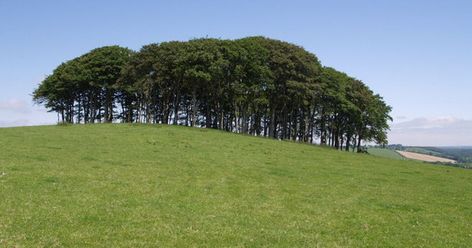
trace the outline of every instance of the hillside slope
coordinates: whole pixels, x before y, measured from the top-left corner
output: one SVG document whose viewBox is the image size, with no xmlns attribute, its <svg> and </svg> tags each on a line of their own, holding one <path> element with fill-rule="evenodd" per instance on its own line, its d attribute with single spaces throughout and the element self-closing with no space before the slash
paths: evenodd
<svg viewBox="0 0 472 248">
<path fill-rule="evenodd" d="M 382 148 L 370 147 L 372 148 L 368 148 L 368 153 L 372 155 L 384 158 L 395 159 L 400 160 L 404 160 L 407 159 L 402 156 L 396 151 L 391 149 Z"/>
<path fill-rule="evenodd" d="M 472 244 L 472 170 L 426 165 L 419 162 L 383 159 L 373 156 L 340 152 L 326 148 L 234 134 L 211 130 L 168 126 L 124 125 L 103 125 L 92 125 L 27 127 L 0 129 L 0 246 L 38 247 L 76 247 L 91 246 L 108 247 L 205 246 L 209 247 L 238 246 L 298 247 L 329 246 L 464 247 Z"/>
<path fill-rule="evenodd" d="M 457 161 L 450 159 L 442 157 L 424 154 L 420 153 L 404 151 L 397 151 L 399 154 L 406 158 L 411 159 L 423 161 L 428 162 L 439 162 L 444 163 L 455 164 L 458 162 Z"/>
</svg>

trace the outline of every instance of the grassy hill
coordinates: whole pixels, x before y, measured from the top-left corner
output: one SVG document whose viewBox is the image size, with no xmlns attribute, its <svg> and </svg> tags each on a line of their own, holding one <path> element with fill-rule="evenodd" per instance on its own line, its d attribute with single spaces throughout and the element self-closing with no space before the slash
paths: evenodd
<svg viewBox="0 0 472 248">
<path fill-rule="evenodd" d="M 0 129 L 0 247 L 82 247 L 87 246 L 110 247 L 178 247 L 201 246 L 212 247 L 233 246 L 302 247 L 327 246 L 466 247 L 472 243 L 472 170 L 449 167 L 428 165 L 418 162 L 387 159 L 369 155 L 340 152 L 326 148 L 234 134 L 211 130 L 169 126 L 121 125 L 91 125 L 28 127 Z"/>
</svg>

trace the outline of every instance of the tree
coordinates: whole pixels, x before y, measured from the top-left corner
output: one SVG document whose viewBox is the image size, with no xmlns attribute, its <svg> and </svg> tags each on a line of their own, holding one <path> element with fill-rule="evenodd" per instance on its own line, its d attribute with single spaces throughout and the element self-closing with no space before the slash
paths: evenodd
<svg viewBox="0 0 472 248">
<path fill-rule="evenodd" d="M 107 46 L 92 50 L 92 51 L 80 57 L 81 64 L 82 62 L 84 78 L 89 87 L 88 93 L 91 94 L 92 104 L 94 105 L 92 111 L 94 115 L 96 110 L 98 113 L 98 119 L 100 120 L 102 115 L 101 112 L 103 109 L 103 118 L 105 122 L 112 122 L 115 103 L 116 91 L 118 87 L 117 82 L 121 75 L 121 71 L 125 64 L 129 61 L 132 51 L 128 49 L 117 46 Z"/>
<path fill-rule="evenodd" d="M 61 116 L 62 121 L 71 123 L 75 122 L 80 123 L 94 122 L 95 120 L 109 122 L 113 121 L 113 114 L 115 106 L 115 99 L 117 88 L 116 82 L 121 75 L 121 70 L 128 61 L 133 51 L 116 46 L 110 46 L 95 49 L 88 53 L 60 65 L 38 87 L 33 93 L 33 98 L 38 104 L 43 104 L 52 111 L 58 112 Z"/>
<path fill-rule="evenodd" d="M 98 48 L 60 65 L 34 90 L 33 99 L 39 104 L 43 104 L 51 111 L 57 112 L 60 120 L 64 122 L 86 123 L 98 121 L 110 122 L 114 121 L 154 123 L 195 126 L 304 142 L 314 143 L 318 139 L 320 144 L 348 151 L 360 148 L 362 142 L 386 143 L 390 108 L 381 97 L 370 90 L 363 82 L 333 68 L 322 66 L 315 55 L 298 46 L 283 41 L 257 36 L 234 40 L 208 39 L 194 39 L 186 42 L 175 41 L 146 45 L 136 52 L 116 46 Z"/>
</svg>

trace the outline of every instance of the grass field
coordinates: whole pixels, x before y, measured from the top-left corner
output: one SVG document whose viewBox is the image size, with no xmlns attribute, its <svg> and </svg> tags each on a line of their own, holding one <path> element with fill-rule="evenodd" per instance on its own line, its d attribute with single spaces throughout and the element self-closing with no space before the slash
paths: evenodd
<svg viewBox="0 0 472 248">
<path fill-rule="evenodd" d="M 472 245 L 472 170 L 441 166 L 430 166 L 420 162 L 387 159 L 363 154 L 354 154 L 313 146 L 246 136 L 205 129 L 165 126 L 121 125 L 91 125 L 6 128 L 0 130 L 0 247 L 225 247 L 229 246 L 250 247 L 367 247 L 466 247 Z"/>
<path fill-rule="evenodd" d="M 393 159 L 401 160 L 405 160 L 405 158 L 399 154 L 399 153 L 394 150 L 390 149 L 378 148 L 370 147 L 372 148 L 368 148 L 368 153 L 375 156 Z"/>
</svg>

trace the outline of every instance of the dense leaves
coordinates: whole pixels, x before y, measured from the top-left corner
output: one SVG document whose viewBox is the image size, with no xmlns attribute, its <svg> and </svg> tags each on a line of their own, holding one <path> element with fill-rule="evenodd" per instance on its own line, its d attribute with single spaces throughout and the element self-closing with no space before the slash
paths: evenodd
<svg viewBox="0 0 472 248">
<path fill-rule="evenodd" d="M 159 123 L 213 128 L 240 133 L 328 145 L 347 150 L 359 148 L 362 141 L 386 143 L 390 108 L 379 95 L 374 94 L 364 83 L 332 68 L 322 67 L 316 56 L 300 47 L 286 42 L 260 37 L 250 37 L 237 40 L 197 39 L 184 42 L 175 41 L 146 45 L 138 53 L 116 46 L 102 47 L 60 65 L 39 86 L 33 93 L 35 101 L 58 113 L 58 121 L 73 123 L 122 122 Z"/>
</svg>

